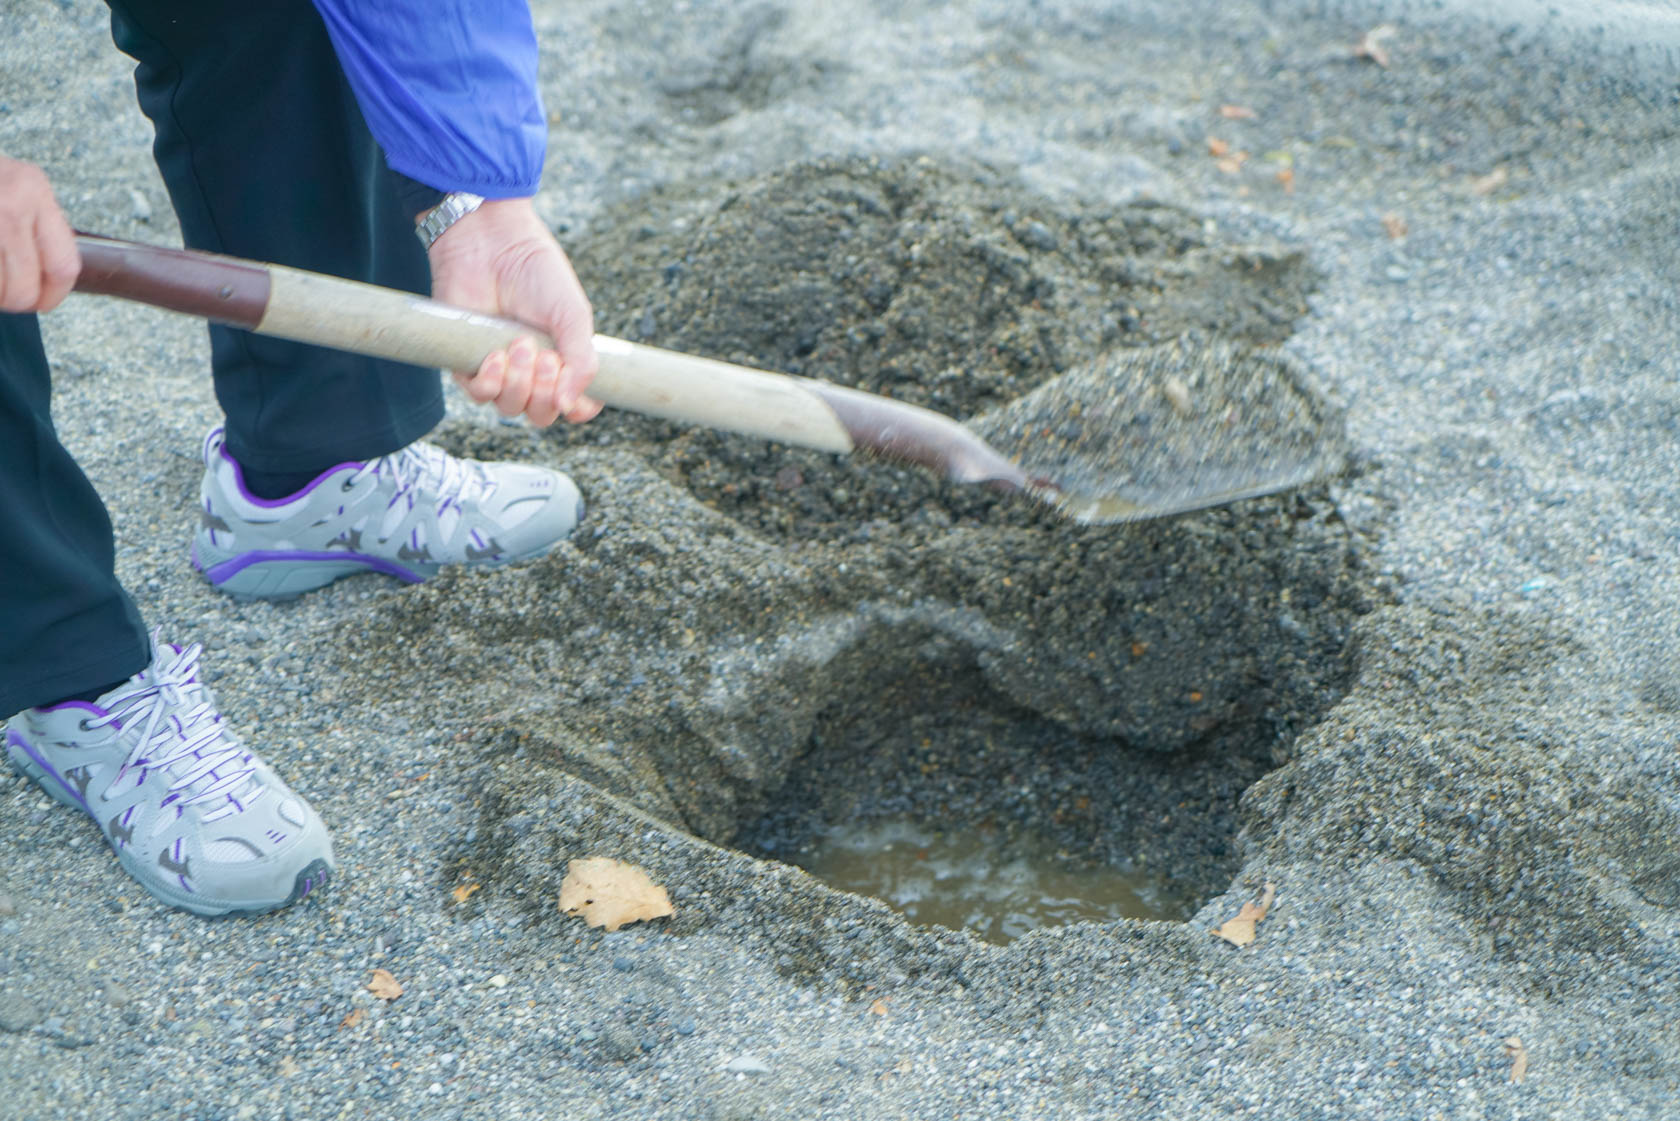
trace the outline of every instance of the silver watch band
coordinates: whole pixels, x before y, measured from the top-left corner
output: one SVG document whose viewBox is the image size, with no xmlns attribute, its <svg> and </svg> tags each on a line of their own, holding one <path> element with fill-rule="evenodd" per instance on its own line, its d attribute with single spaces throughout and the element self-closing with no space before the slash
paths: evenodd
<svg viewBox="0 0 1680 1121">
<path fill-rule="evenodd" d="M 481 196 L 465 192 L 451 192 L 437 205 L 424 213 L 417 222 L 416 233 L 423 246 L 429 250 L 439 237 L 459 220 L 479 208 L 485 200 Z"/>
</svg>

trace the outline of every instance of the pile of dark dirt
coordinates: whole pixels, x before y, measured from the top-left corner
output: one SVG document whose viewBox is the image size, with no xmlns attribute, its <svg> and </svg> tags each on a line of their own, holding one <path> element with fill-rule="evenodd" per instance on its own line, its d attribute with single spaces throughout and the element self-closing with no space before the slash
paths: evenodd
<svg viewBox="0 0 1680 1121">
<path fill-rule="evenodd" d="M 525 883 L 550 871 L 523 867 L 500 818 L 535 771 L 573 773 L 678 827 L 719 843 L 754 843 L 769 809 L 806 806 L 808 822 L 910 809 L 939 820 L 1034 830 L 1088 861 L 1158 868 L 1187 899 L 1221 890 L 1235 869 L 1236 800 L 1346 688 L 1349 627 L 1374 601 L 1364 542 L 1347 530 L 1325 493 L 1306 491 L 1160 522 L 1096 529 L 891 465 L 800 452 L 619 414 L 548 438 L 544 450 L 576 474 L 592 502 L 589 521 L 574 540 L 532 567 L 449 578 L 389 604 L 380 632 L 419 654 L 411 669 L 426 679 L 495 676 L 503 691 L 470 733 L 520 765 L 500 771 L 471 867 Z M 652 197 L 575 254 L 605 330 L 708 356 L 833 379 L 961 415 L 995 407 L 1096 353 L 1221 324 L 1229 345 L 1271 344 L 1285 336 L 1312 277 L 1292 250 L 1216 244 L 1190 216 L 1159 205 L 1098 214 L 1054 206 L 982 168 L 907 162 L 816 163 L 743 184 L 702 184 Z M 455 451 L 505 455 L 496 435 L 460 424 L 442 432 Z M 798 832 L 784 814 L 771 832 Z"/>
<path fill-rule="evenodd" d="M 576 247 L 574 261 L 596 304 L 598 330 L 672 349 L 866 389 L 964 419 L 1004 405 L 1070 368 L 1118 347 L 1145 346 L 1197 332 L 1255 347 L 1285 340 L 1316 278 L 1299 251 L 1283 245 L 1221 243 L 1197 218 L 1171 207 L 1081 208 L 1052 203 L 985 167 L 908 159 L 815 162 L 740 184 L 701 183 L 657 192 L 599 225 L 607 232 Z M 1000 502 L 990 495 L 947 487 L 916 472 L 863 467 L 826 456 L 620 414 L 599 420 L 587 436 L 643 445 L 652 462 L 707 503 L 761 531 L 801 540 L 842 536 L 877 518 L 899 523 L 927 503 L 952 519 L 993 522 Z"/>
</svg>

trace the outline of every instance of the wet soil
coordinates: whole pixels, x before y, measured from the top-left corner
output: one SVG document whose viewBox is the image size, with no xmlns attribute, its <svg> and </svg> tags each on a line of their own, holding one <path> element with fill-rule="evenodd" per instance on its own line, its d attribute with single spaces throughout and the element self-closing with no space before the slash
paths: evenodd
<svg viewBox="0 0 1680 1121">
<path fill-rule="evenodd" d="M 1237 799 L 1347 687 L 1349 626 L 1385 594 L 1325 491 L 1310 489 L 1134 527 L 1079 527 L 1019 500 L 960 490 L 908 467 L 808 453 L 623 414 L 544 438 L 590 496 L 590 519 L 571 542 L 528 569 L 451 576 L 391 605 L 388 624 L 410 649 L 433 651 L 424 675 L 497 673 L 500 707 L 486 706 L 476 738 L 521 760 L 514 787 L 547 769 L 573 775 L 699 837 L 768 855 L 841 822 L 871 822 L 908 810 L 1009 836 L 1041 835 L 1089 867 L 1162 870 L 1163 892 L 1193 902 L 1221 890 L 1236 867 Z M 1238 354 L 1285 338 L 1313 277 L 1287 246 L 1220 244 L 1188 215 L 1159 205 L 1106 211 L 1055 206 L 982 167 L 914 160 L 809 164 L 744 183 L 696 184 L 647 197 L 574 253 L 605 331 L 718 358 L 832 379 L 963 416 L 995 408 L 1113 348 L 1157 346 L 1186 332 Z M 494 869 L 527 885 L 549 873 L 522 866 L 502 818 L 522 799 L 506 789 L 490 805 L 469 863 L 491 891 Z M 440 432 L 453 451 L 506 454 L 506 441 L 460 422 Z"/>
</svg>

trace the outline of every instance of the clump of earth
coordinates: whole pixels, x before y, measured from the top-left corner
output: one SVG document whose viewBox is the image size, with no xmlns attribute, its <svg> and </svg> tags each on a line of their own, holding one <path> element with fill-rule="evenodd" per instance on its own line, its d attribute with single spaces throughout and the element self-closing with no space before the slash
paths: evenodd
<svg viewBox="0 0 1680 1121">
<path fill-rule="evenodd" d="M 413 687 L 472 680 L 470 734 L 492 760 L 475 847 L 460 858 L 492 894 L 499 878 L 533 900 L 547 896 L 560 865 L 524 842 L 548 776 L 576 776 L 673 828 L 763 855 L 792 851 L 828 823 L 899 815 L 1057 846 L 1079 862 L 1155 874 L 1164 895 L 1194 903 L 1224 889 L 1237 866 L 1237 800 L 1348 687 L 1350 628 L 1382 597 L 1362 540 L 1345 526 L 1325 490 L 1311 488 L 1163 521 L 1105 528 L 1074 525 L 1023 500 L 958 488 L 911 468 L 808 452 L 617 413 L 534 442 L 525 453 L 564 465 L 586 490 L 591 513 L 573 540 L 528 567 L 447 576 L 383 607 L 380 648 L 412 650 Z M 656 193 L 614 215 L 573 252 L 604 331 L 676 350 L 842 382 L 966 418 L 999 407 L 1096 355 L 1195 334 L 1228 348 L 1269 349 L 1286 337 L 1315 279 L 1298 251 L 1280 244 L 1219 242 L 1194 216 L 1159 204 L 1099 210 L 1051 203 L 983 167 L 908 159 L 812 163 L 742 183 L 701 182 Z M 508 456 L 503 433 L 458 421 L 440 433 L 456 452 Z"/>
<path fill-rule="evenodd" d="M 915 159 L 820 161 L 739 184 L 702 183 L 655 192 L 599 224 L 605 233 L 574 248 L 575 263 L 596 305 L 598 330 L 635 341 L 856 387 L 967 419 L 1007 405 L 1049 379 L 1120 347 L 1143 347 L 1197 333 L 1265 348 L 1286 340 L 1316 278 L 1299 249 L 1276 244 L 1234 244 L 1209 236 L 1201 220 L 1176 208 L 1152 205 L 1084 210 L 1051 203 L 985 167 Z M 927 504 L 940 516 L 989 522 L 1015 514 L 984 493 L 947 488 L 917 473 L 858 466 L 834 458 L 618 414 L 578 438 L 642 442 L 655 465 L 710 505 L 762 531 L 801 538 L 846 536 L 878 518 L 900 523 Z"/>
</svg>

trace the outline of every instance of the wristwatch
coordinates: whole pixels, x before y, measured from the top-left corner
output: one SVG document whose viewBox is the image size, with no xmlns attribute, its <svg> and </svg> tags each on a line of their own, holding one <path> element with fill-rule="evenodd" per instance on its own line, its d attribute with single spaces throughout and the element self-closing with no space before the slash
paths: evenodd
<svg viewBox="0 0 1680 1121">
<path fill-rule="evenodd" d="M 445 195 L 442 201 L 422 214 L 417 221 L 416 233 L 423 246 L 428 250 L 443 233 L 462 218 L 479 208 L 485 200 L 481 196 L 465 192 L 452 192 Z"/>
</svg>

